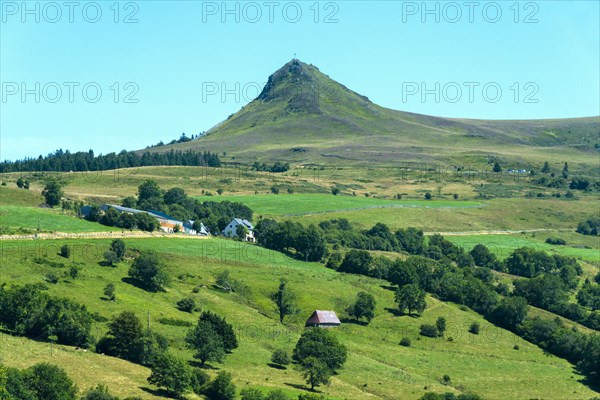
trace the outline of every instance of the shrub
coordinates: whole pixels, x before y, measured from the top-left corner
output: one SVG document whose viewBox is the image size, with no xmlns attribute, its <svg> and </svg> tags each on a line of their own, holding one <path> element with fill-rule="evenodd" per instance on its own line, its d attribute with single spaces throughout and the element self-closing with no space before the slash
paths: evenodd
<svg viewBox="0 0 600 400">
<path fill-rule="evenodd" d="M 279 192 L 279 188 L 275 186 L 272 186 L 271 189 L 270 189 L 273 194 L 278 194 Z"/>
<path fill-rule="evenodd" d="M 431 337 L 437 337 L 438 335 L 438 330 L 435 325 L 426 324 L 422 324 L 420 327 L 420 333 L 422 336 Z"/>
<path fill-rule="evenodd" d="M 116 300 L 116 296 L 115 292 L 116 290 L 114 284 L 110 283 L 109 283 L 104 287 L 103 292 L 103 293 L 109 301 L 113 301 Z"/>
<path fill-rule="evenodd" d="M 214 400 L 234 400 L 236 396 L 236 390 L 235 386 L 232 382 L 232 378 L 230 373 L 224 371 L 220 371 L 213 382 L 211 382 L 205 392 L 209 399 Z"/>
<path fill-rule="evenodd" d="M 410 338 L 404 337 L 403 337 L 400 342 L 399 344 L 402 346 L 406 347 L 410 347 L 411 346 L 411 342 Z"/>
<path fill-rule="evenodd" d="M 164 325 L 174 326 L 187 327 L 191 327 L 193 324 L 191 322 L 173 318 L 161 318 L 157 320 L 159 321 L 158 322 Z"/>
<path fill-rule="evenodd" d="M 442 382 L 445 386 L 446 385 L 450 384 L 451 380 L 450 376 L 446 374 L 445 375 L 444 374 L 442 378 Z"/>
<path fill-rule="evenodd" d="M 97 386 L 89 389 L 85 392 L 81 400 L 119 400 L 119 398 L 115 396 L 111 395 L 107 387 L 103 385 L 99 384 Z"/>
<path fill-rule="evenodd" d="M 73 382 L 63 369 L 55 365 L 44 363 L 39 363 L 27 369 L 22 372 L 25 385 L 35 396 L 35 398 L 49 400 L 76 400 L 77 388 Z"/>
<path fill-rule="evenodd" d="M 475 322 L 474 322 L 470 325 L 469 330 L 469 332 L 473 334 L 479 334 L 480 330 L 480 326 L 479 323 Z"/>
<path fill-rule="evenodd" d="M 560 238 L 547 238 L 545 242 L 549 244 L 556 245 L 565 245 L 567 244 L 565 240 Z"/>
<path fill-rule="evenodd" d="M 519 350 L 520 349 L 519 345 L 514 345 L 513 348 L 515 350 Z"/>
<path fill-rule="evenodd" d="M 198 368 L 194 368 L 192 371 L 191 383 L 191 387 L 193 392 L 199 395 L 201 394 L 203 389 L 210 380 L 210 376 L 205 372 Z"/>
<path fill-rule="evenodd" d="M 49 273 L 45 275 L 45 280 L 49 283 L 53 284 L 57 284 L 59 280 L 55 273 Z"/>
<path fill-rule="evenodd" d="M 276 349 L 272 354 L 271 358 L 271 362 L 278 365 L 283 366 L 289 365 L 291 361 L 290 357 L 287 351 L 286 351 L 282 349 Z"/>
<path fill-rule="evenodd" d="M 445 331 L 446 331 L 446 319 L 443 317 L 438 317 L 437 321 L 436 322 L 436 326 L 439 336 L 443 336 Z"/>
<path fill-rule="evenodd" d="M 432 198 L 432 194 L 430 192 L 426 192 L 424 196 L 425 200 L 431 200 Z"/>
<path fill-rule="evenodd" d="M 333 187 L 331 190 L 331 191 L 334 196 L 339 194 L 340 193 L 340 189 L 337 187 Z"/>
<path fill-rule="evenodd" d="M 192 297 L 187 297 L 183 299 L 182 299 L 177 302 L 177 308 L 181 311 L 191 313 L 195 311 L 197 311 L 197 307 L 196 302 Z"/>
<path fill-rule="evenodd" d="M 65 244 L 60 247 L 60 256 L 61 256 L 68 259 L 68 257 L 69 259 L 71 254 L 71 250 L 70 246 Z"/>
</svg>

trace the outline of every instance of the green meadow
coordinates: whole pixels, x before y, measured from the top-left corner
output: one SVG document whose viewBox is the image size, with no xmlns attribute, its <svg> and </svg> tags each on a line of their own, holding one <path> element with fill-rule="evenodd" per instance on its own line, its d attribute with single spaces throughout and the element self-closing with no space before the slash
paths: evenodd
<svg viewBox="0 0 600 400">
<path fill-rule="evenodd" d="M 192 352 L 185 348 L 183 340 L 188 328 L 161 324 L 161 318 L 171 318 L 194 323 L 199 315 L 181 312 L 174 307 L 177 300 L 190 295 L 196 298 L 204 309 L 225 315 L 238 334 L 240 345 L 222 364 L 213 364 L 210 375 L 222 369 L 232 372 L 237 387 L 282 388 L 289 394 L 303 393 L 305 387 L 301 375 L 292 368 L 281 370 L 269 367 L 270 354 L 276 348 L 292 350 L 303 328 L 304 322 L 314 309 L 333 309 L 343 318 L 345 308 L 360 290 L 373 294 L 377 301 L 376 318 L 366 327 L 345 320 L 334 332 L 349 349 L 348 362 L 329 385 L 319 389 L 331 399 L 417 399 L 426 391 L 476 392 L 488 399 L 542 398 L 547 399 L 589 399 L 595 393 L 582 383 L 582 378 L 567 361 L 547 354 L 509 332 L 489 324 L 479 314 L 427 297 L 427 309 L 421 317 L 397 316 L 389 310 L 394 308 L 393 292 L 387 289 L 384 281 L 334 272 L 317 263 L 304 263 L 256 246 L 223 239 L 195 240 L 189 239 L 149 238 L 125 240 L 129 249 L 154 249 L 159 251 L 173 280 L 166 292 L 149 293 L 133 285 L 126 279 L 129 259 L 113 267 L 101 266 L 102 253 L 108 248 L 109 240 L 5 241 L 1 243 L 3 267 L 0 271 L 0 282 L 23 284 L 43 281 L 46 274 L 52 272 L 62 277 L 56 285 L 48 284 L 50 294 L 74 299 L 107 319 L 125 310 L 133 310 L 145 324 L 150 310 L 150 327 L 169 338 L 172 352 L 192 362 Z M 154 398 L 156 389 L 145 381 L 147 370 L 109 357 L 63 349 L 57 351 L 55 361 L 60 364 L 72 363 L 68 368 L 81 388 L 85 388 L 97 382 L 104 382 L 115 392 L 124 395 L 136 394 L 144 398 Z M 8 365 L 22 367 L 49 359 L 48 344 L 2 336 L 8 345 L 1 347 L 0 355 Z M 298 294 L 300 313 L 279 324 L 274 307 L 268 297 L 283 276 Z M 232 277 L 248 285 L 250 290 L 241 294 L 223 292 L 215 287 L 215 274 L 228 269 Z M 449 324 L 446 339 L 419 337 L 418 328 L 421 323 L 434 323 L 438 316 L 445 316 Z M 117 302 L 102 300 L 102 287 L 111 282 L 116 285 Z M 72 257 L 68 260 L 58 256 L 56 251 L 63 243 L 72 246 Z M 74 280 L 63 275 L 71 264 L 80 267 L 80 276 Z M 97 339 L 106 332 L 106 324 L 95 322 L 92 330 Z M 466 332 L 472 322 L 479 322 L 483 330 L 478 336 Z M 397 345 L 404 336 L 412 339 L 412 347 L 404 347 Z M 440 382 L 443 374 L 449 374 L 453 382 L 448 387 Z M 41 256 L 55 263 L 47 265 L 35 258 Z M 100 377 L 91 372 L 106 367 Z M 86 364 L 94 365 L 93 369 L 85 368 Z"/>
<path fill-rule="evenodd" d="M 483 203 L 472 201 L 460 201 L 440 200 L 436 201 L 416 200 L 388 200 L 368 197 L 348 196 L 335 196 L 331 194 L 287 194 L 238 195 L 206 196 L 196 197 L 202 201 L 227 201 L 240 202 L 247 205 L 258 215 L 287 216 L 295 216 L 326 213 L 331 212 L 345 212 L 360 211 L 368 209 L 394 208 L 423 208 L 427 209 L 448 208 L 463 208 L 482 207 Z"/>
</svg>

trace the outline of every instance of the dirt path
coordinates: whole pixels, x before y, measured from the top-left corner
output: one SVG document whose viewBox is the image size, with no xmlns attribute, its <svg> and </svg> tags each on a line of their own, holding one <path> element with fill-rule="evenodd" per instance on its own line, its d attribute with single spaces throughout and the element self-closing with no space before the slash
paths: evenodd
<svg viewBox="0 0 600 400">
<path fill-rule="evenodd" d="M 475 231 L 453 232 L 424 232 L 424 235 L 431 235 L 438 234 L 444 236 L 461 236 L 484 235 L 505 235 L 527 233 L 543 232 L 558 231 L 572 231 L 572 229 L 567 228 L 559 229 L 555 229 L 540 228 L 536 229 L 532 229 L 510 230 L 483 230 Z"/>
<path fill-rule="evenodd" d="M 32 240 L 61 239 L 70 238 L 93 239 L 120 238 L 159 238 L 163 237 L 189 239 L 208 239 L 209 237 L 204 236 L 177 234 L 170 234 L 154 232 L 92 232 L 78 233 L 56 232 L 54 233 L 46 233 L 22 235 L 0 235 L 0 240 Z M 438 234 L 445 236 L 462 236 L 485 235 L 505 235 L 527 233 L 557 231 L 570 231 L 573 229 L 550 229 L 540 228 L 538 229 L 508 230 L 487 230 L 454 232 L 425 232 L 424 234 L 428 236 Z"/>
<path fill-rule="evenodd" d="M 56 232 L 54 233 L 46 233 L 22 235 L 0 235 L 0 240 L 40 240 L 63 239 L 69 238 L 90 239 L 124 238 L 159 238 L 163 237 L 189 239 L 206 239 L 209 237 L 196 235 L 170 234 L 154 232 L 96 232 L 74 233 Z"/>
</svg>

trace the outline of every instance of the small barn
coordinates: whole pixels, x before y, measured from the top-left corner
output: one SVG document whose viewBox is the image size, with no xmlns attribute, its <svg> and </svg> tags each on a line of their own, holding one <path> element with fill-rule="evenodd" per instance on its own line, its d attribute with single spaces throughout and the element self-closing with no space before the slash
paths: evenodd
<svg viewBox="0 0 600 400">
<path fill-rule="evenodd" d="M 315 310 L 311 316 L 306 322 L 306 327 L 313 327 L 330 328 L 339 326 L 341 323 L 334 311 L 324 310 Z"/>
</svg>

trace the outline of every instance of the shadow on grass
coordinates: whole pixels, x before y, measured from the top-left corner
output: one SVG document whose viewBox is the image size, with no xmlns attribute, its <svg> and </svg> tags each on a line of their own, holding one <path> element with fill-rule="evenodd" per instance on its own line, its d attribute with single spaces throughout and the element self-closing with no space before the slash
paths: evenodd
<svg viewBox="0 0 600 400">
<path fill-rule="evenodd" d="M 320 393 L 320 392 L 316 390 L 312 390 L 308 387 L 305 385 L 292 383 L 284 382 L 284 385 L 295 388 L 296 389 L 301 390 L 312 393 Z"/>
<path fill-rule="evenodd" d="M 285 366 L 273 363 L 268 363 L 267 365 L 272 368 L 281 370 L 285 370 L 288 368 Z"/>
<path fill-rule="evenodd" d="M 578 379 L 578 383 L 579 382 L 594 391 L 600 393 L 600 382 L 593 381 L 590 377 L 586 376 L 585 375 L 582 379 Z M 573 370 L 580 374 L 585 374 L 582 370 L 574 366 Z"/>
<path fill-rule="evenodd" d="M 342 318 L 340 321 L 340 322 L 348 324 L 353 324 L 361 326 L 367 326 L 369 323 L 366 321 L 357 320 L 352 318 Z"/>
<path fill-rule="evenodd" d="M 112 264 L 106 261 L 99 261 L 98 264 L 99 266 L 106 267 L 117 268 L 117 265 L 113 263 Z"/>
<path fill-rule="evenodd" d="M 211 365 L 209 364 L 202 364 L 201 362 L 192 360 L 188 362 L 190 366 L 201 369 L 208 370 L 219 370 L 219 368 Z"/>
<path fill-rule="evenodd" d="M 408 314 L 404 313 L 397 309 L 391 308 L 385 308 L 386 312 L 387 311 L 393 315 L 398 317 L 405 316 L 413 318 L 419 318 L 419 315 L 417 314 Z"/>
<path fill-rule="evenodd" d="M 173 399 L 177 397 L 175 397 L 171 396 L 173 395 L 167 391 L 163 389 L 153 389 L 146 387 L 141 386 L 138 388 L 145 392 L 157 397 L 161 397 Z"/>
<path fill-rule="evenodd" d="M 135 287 L 151 293 L 166 292 L 166 290 L 165 289 L 153 291 L 154 290 L 149 290 L 142 282 L 134 278 L 128 277 L 124 277 L 120 280 L 123 282 L 131 285 Z"/>
<path fill-rule="evenodd" d="M 397 287 L 396 286 L 388 285 L 381 285 L 380 287 L 383 289 L 395 292 L 397 289 Z"/>
</svg>

